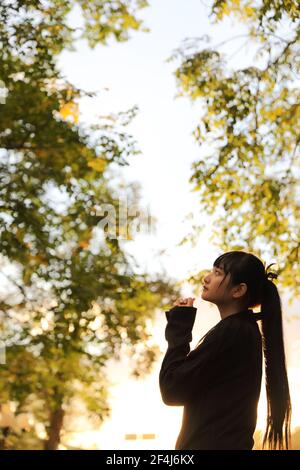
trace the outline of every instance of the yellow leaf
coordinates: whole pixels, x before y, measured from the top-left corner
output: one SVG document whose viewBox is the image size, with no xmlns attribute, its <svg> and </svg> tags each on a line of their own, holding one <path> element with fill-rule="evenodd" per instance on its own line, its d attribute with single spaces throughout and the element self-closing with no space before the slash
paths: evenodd
<svg viewBox="0 0 300 470">
<path fill-rule="evenodd" d="M 89 247 L 89 241 L 87 240 L 82 240 L 78 242 L 78 244 L 80 247 L 85 249 L 85 248 Z"/>
<path fill-rule="evenodd" d="M 72 121 L 76 123 L 78 122 L 79 114 L 79 107 L 77 103 L 69 101 L 61 106 L 59 113 L 62 118 L 66 120 L 71 118 Z"/>
<path fill-rule="evenodd" d="M 96 171 L 103 172 L 107 164 L 107 161 L 103 159 L 99 158 L 97 158 L 90 161 L 89 161 L 87 165 L 92 168 L 96 170 Z"/>
</svg>

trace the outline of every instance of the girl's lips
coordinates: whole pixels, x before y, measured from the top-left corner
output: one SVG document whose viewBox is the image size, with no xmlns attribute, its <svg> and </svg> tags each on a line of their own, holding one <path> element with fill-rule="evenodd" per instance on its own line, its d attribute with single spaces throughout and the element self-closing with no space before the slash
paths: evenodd
<svg viewBox="0 0 300 470">
<path fill-rule="evenodd" d="M 208 288 L 204 286 L 203 285 L 203 290 L 208 290 Z"/>
</svg>

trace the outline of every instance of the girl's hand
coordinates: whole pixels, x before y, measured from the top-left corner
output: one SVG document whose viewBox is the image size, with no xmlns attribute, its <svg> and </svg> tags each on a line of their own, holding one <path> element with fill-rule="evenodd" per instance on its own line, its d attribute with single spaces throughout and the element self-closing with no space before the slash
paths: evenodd
<svg viewBox="0 0 300 470">
<path fill-rule="evenodd" d="M 173 304 L 173 306 L 193 306 L 193 301 L 194 303 L 195 298 L 178 298 Z"/>
</svg>

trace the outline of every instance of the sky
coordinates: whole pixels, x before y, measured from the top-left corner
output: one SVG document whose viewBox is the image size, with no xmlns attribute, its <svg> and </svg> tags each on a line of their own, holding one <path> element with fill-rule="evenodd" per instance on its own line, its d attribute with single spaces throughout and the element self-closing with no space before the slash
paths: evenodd
<svg viewBox="0 0 300 470">
<path fill-rule="evenodd" d="M 199 212 L 196 193 L 192 192 L 190 183 L 191 165 L 199 154 L 199 148 L 193 139 L 192 133 L 201 115 L 201 107 L 185 98 L 176 98 L 175 63 L 166 63 L 167 59 L 185 38 L 211 34 L 218 43 L 233 35 L 232 20 L 219 27 L 212 27 L 204 0 L 150 0 L 150 7 L 137 14 L 150 29 L 150 33 L 132 32 L 129 42 L 120 43 L 110 40 L 107 46 L 100 45 L 91 51 L 84 41 L 78 42 L 76 52 L 65 51 L 59 56 L 58 65 L 65 77 L 73 84 L 88 91 L 100 91 L 95 98 L 85 98 L 80 101 L 80 122 L 89 124 L 98 122 L 99 116 L 128 110 L 137 104 L 140 110 L 128 130 L 136 139 L 143 154 L 130 158 L 130 166 L 121 170 L 128 185 L 133 181 L 138 181 L 142 189 L 142 202 L 158 220 L 155 234 L 138 234 L 134 241 L 126 241 L 126 250 L 135 256 L 142 272 L 165 272 L 177 279 L 184 279 L 190 272 L 211 267 L 214 260 L 220 253 L 208 240 L 213 220 L 207 214 Z M 162 403 L 158 386 L 159 361 L 147 379 L 141 382 L 129 378 L 130 360 L 125 357 L 120 363 L 111 362 L 108 366 L 108 372 L 114 385 L 111 390 L 112 417 L 100 429 L 75 436 L 72 441 L 74 445 L 110 449 L 144 448 L 173 449 L 180 428 L 182 407 L 168 407 Z M 286 320 L 285 325 L 293 397 L 299 392 L 300 387 L 297 366 L 299 362 L 300 338 L 298 333 L 300 320 L 293 323 Z M 192 349 L 200 337 L 220 319 L 217 308 L 197 297 L 195 305 L 198 309 L 191 345 Z M 232 58 L 233 64 L 241 66 L 250 62 L 254 51 L 249 45 L 239 42 L 234 47 L 230 43 L 223 49 Z M 164 336 L 166 320 L 163 312 L 158 312 L 152 325 L 153 337 L 161 349 L 162 358 L 167 346 Z M 191 223 L 205 224 L 205 229 L 200 237 L 196 247 L 176 246 L 184 235 L 190 232 Z M 124 441 L 125 433 L 156 433 L 156 441 Z M 265 398 L 263 388 L 259 409 L 258 427 L 263 427 L 265 412 Z M 69 18 L 72 24 L 80 25 L 81 17 L 76 8 Z M 284 308 L 291 313 L 299 312 L 299 302 L 289 307 L 284 297 Z M 185 284 L 183 294 L 187 296 L 194 294 L 191 287 Z M 243 34 L 243 29 L 235 26 L 234 35 Z M 188 213 L 193 214 L 192 222 L 185 219 Z M 295 417 L 294 426 L 300 424 Z M 300 409 L 294 416 L 300 416 Z M 126 188 L 122 197 L 126 197 Z M 162 256 L 160 250 L 166 250 Z"/>
<path fill-rule="evenodd" d="M 88 91 L 99 90 L 99 97 L 82 99 L 80 103 L 80 120 L 84 123 L 98 122 L 98 116 L 114 112 L 124 111 L 138 105 L 140 111 L 128 129 L 137 140 L 142 155 L 131 157 L 129 167 L 121 170 L 127 182 L 138 181 L 142 187 L 142 202 L 158 220 L 157 232 L 150 236 L 137 236 L 133 242 L 126 241 L 126 249 L 135 255 L 143 270 L 159 271 L 165 269 L 173 276 L 180 278 L 193 268 L 210 264 L 217 251 L 206 243 L 212 219 L 206 214 L 199 212 L 196 193 L 192 191 L 189 181 L 191 174 L 191 165 L 199 154 L 199 147 L 193 140 L 192 133 L 198 122 L 201 109 L 198 103 L 193 103 L 187 98 L 174 98 L 177 93 L 174 73 L 176 63 L 166 63 L 167 59 L 186 37 L 196 37 L 212 32 L 209 23 L 207 9 L 202 1 L 194 0 L 187 2 L 180 0 L 151 0 L 149 8 L 141 11 L 139 15 L 150 29 L 151 33 L 132 32 L 130 41 L 123 43 L 117 43 L 112 39 L 107 46 L 100 45 L 91 51 L 86 42 L 80 41 L 77 45 L 77 53 L 65 52 L 61 54 L 58 64 L 64 75 L 75 85 Z M 207 230 L 203 233 L 196 250 L 183 247 L 179 251 L 175 245 L 189 232 L 191 223 L 205 224 Z M 217 42 L 223 41 L 225 37 L 231 35 L 232 28 L 229 23 L 226 27 L 219 27 L 218 32 L 214 34 Z M 76 8 L 70 18 L 71 24 L 80 26 L 80 16 Z M 188 213 L 193 213 L 193 218 L 189 223 L 185 219 Z M 161 259 L 157 252 L 166 249 L 166 255 Z M 245 58 L 241 55 L 239 62 Z"/>
</svg>

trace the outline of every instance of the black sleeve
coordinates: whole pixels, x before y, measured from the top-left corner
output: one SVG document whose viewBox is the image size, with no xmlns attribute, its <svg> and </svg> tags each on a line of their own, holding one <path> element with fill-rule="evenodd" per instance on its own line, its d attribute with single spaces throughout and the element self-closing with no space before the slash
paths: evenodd
<svg viewBox="0 0 300 470">
<path fill-rule="evenodd" d="M 162 363 L 159 375 L 159 383 L 162 399 L 165 404 L 172 406 L 182 406 L 196 398 L 202 388 L 212 384 L 216 379 L 220 381 L 230 370 L 239 356 L 238 331 L 237 322 L 225 322 L 217 327 L 212 329 L 201 344 L 191 351 L 189 343 L 193 340 L 191 332 L 195 319 L 196 307 L 181 307 L 177 306 L 165 313 L 168 321 L 166 328 L 165 336 L 168 343 L 168 347 Z"/>
</svg>

